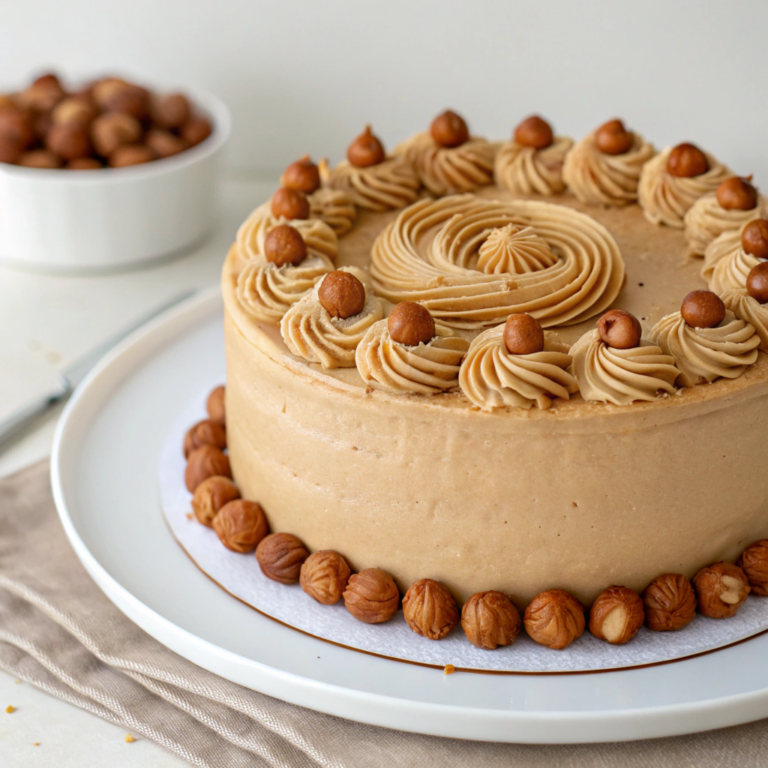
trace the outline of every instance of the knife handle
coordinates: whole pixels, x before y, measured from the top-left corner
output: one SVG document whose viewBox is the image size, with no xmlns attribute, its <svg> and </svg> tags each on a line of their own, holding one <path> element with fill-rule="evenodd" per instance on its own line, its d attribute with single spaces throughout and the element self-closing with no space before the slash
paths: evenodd
<svg viewBox="0 0 768 768">
<path fill-rule="evenodd" d="M 68 381 L 65 377 L 61 377 L 59 388 L 37 398 L 24 405 L 0 422 L 0 449 L 35 421 L 51 407 L 69 395 L 72 390 Z"/>
</svg>

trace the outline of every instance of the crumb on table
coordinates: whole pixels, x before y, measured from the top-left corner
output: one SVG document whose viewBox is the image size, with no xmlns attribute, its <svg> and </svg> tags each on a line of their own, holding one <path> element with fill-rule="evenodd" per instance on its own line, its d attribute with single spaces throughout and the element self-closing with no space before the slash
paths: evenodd
<svg viewBox="0 0 768 768">
<path fill-rule="evenodd" d="M 127 743 L 131 743 L 135 741 L 135 739 L 129 732 L 125 737 L 124 741 Z"/>
<path fill-rule="evenodd" d="M 444 674 L 447 675 L 453 674 L 456 670 L 455 666 L 451 664 L 447 664 L 444 668 Z"/>
<path fill-rule="evenodd" d="M 5 710 L 7 712 L 6 713 L 10 714 L 16 711 L 16 709 L 14 706 L 10 705 L 8 705 Z"/>
</svg>

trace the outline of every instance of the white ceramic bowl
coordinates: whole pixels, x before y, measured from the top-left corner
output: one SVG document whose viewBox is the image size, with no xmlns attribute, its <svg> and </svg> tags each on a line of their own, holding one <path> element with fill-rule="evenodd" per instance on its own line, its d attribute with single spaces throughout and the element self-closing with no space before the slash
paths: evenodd
<svg viewBox="0 0 768 768">
<path fill-rule="evenodd" d="M 230 114 L 225 105 L 210 94 L 185 88 L 196 110 L 212 120 L 213 132 L 204 142 L 175 156 L 132 167 L 86 171 L 34 169 L 0 163 L 0 259 L 8 264 L 54 271 L 105 271 L 121 269 L 185 249 L 206 235 L 213 224 L 217 173 L 221 153 L 230 133 Z"/>
</svg>

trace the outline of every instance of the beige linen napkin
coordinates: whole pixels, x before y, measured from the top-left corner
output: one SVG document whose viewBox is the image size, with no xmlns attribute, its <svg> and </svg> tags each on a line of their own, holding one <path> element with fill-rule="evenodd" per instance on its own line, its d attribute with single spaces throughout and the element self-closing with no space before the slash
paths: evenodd
<svg viewBox="0 0 768 768">
<path fill-rule="evenodd" d="M 120 613 L 91 581 L 69 546 L 55 512 L 48 481 L 48 465 L 44 461 L 0 482 L 0 667 L 58 697 L 158 743 L 195 765 L 213 768 L 236 768 L 240 766 L 322 767 L 417 766 L 424 768 L 527 766 L 649 766 L 765 766 L 768 737 L 767 721 L 698 735 L 637 743 L 566 746 L 508 745 L 461 741 L 416 735 L 358 724 L 293 706 L 229 682 L 199 668 L 159 644 Z"/>
</svg>

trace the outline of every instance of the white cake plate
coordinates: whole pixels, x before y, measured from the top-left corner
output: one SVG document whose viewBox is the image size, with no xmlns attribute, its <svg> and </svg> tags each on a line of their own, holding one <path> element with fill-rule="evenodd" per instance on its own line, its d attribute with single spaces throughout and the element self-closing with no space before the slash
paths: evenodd
<svg viewBox="0 0 768 768">
<path fill-rule="evenodd" d="M 52 487 L 62 523 L 79 558 L 101 589 L 126 615 L 163 644 L 194 663 L 239 684 L 312 709 L 371 724 L 434 735 L 494 741 L 556 743 L 627 740 L 683 734 L 747 722 L 768 716 L 768 635 L 763 634 L 730 647 L 682 661 L 627 670 L 568 674 L 496 674 L 460 672 L 447 676 L 441 670 L 364 654 L 311 637 L 261 615 L 227 594 L 200 572 L 175 542 L 163 519 L 157 485 L 157 466 L 162 445 L 180 409 L 206 387 L 217 373 L 224 380 L 221 300 L 217 288 L 159 318 L 124 342 L 97 366 L 67 406 L 57 430 L 52 459 Z"/>
</svg>

